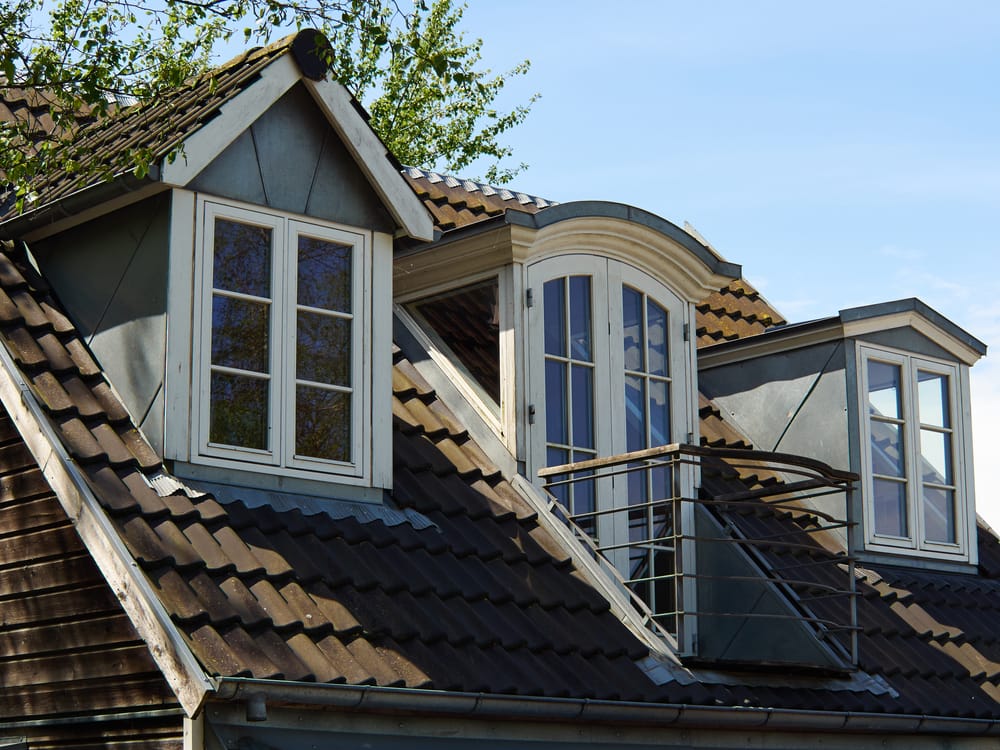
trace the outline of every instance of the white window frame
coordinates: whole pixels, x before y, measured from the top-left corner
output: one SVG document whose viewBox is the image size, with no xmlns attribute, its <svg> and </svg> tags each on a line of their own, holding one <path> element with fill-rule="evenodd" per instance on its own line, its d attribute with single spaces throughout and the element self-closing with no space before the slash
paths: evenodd
<svg viewBox="0 0 1000 750">
<path fill-rule="evenodd" d="M 369 382 L 372 364 L 370 325 L 372 234 L 367 231 L 234 202 L 199 196 L 197 203 L 195 281 L 192 334 L 193 358 L 190 443 L 192 459 L 205 465 L 254 471 L 307 479 L 332 478 L 348 484 L 370 484 L 372 414 Z M 214 221 L 219 218 L 272 228 L 272 246 L 270 340 L 269 449 L 263 450 L 215 444 L 209 441 Z M 351 461 L 344 461 L 295 455 L 295 414 L 297 295 L 297 238 L 302 235 L 352 246 L 351 421 Z"/>
<path fill-rule="evenodd" d="M 862 465 L 862 497 L 865 550 L 958 561 L 968 561 L 975 531 L 975 513 L 972 493 L 968 382 L 960 365 L 901 350 L 864 344 L 857 347 L 858 399 Z M 901 537 L 878 534 L 875 527 L 874 488 L 871 424 L 868 412 L 868 393 L 869 385 L 868 364 L 872 361 L 901 366 L 901 392 L 906 490 L 907 536 Z M 921 426 L 917 396 L 919 370 L 947 377 L 952 439 L 952 464 L 955 510 L 955 544 L 925 540 L 925 524 L 920 472 L 920 436 Z"/>
<path fill-rule="evenodd" d="M 580 275 L 591 275 L 595 407 L 595 454 L 601 458 L 626 452 L 626 426 L 623 413 L 625 367 L 623 343 L 622 288 L 628 286 L 640 291 L 666 310 L 668 316 L 671 442 L 687 442 L 698 435 L 693 395 L 696 389 L 694 363 L 694 342 L 684 334 L 685 325 L 691 327 L 693 308 L 679 294 L 641 270 L 620 260 L 592 254 L 566 254 L 540 260 L 526 267 L 525 285 L 532 290 L 533 305 L 528 311 L 528 382 L 526 412 L 533 413 L 533 422 L 529 426 L 529 476 L 535 477 L 539 469 L 546 466 L 546 445 L 544 321 L 544 283 L 550 279 Z M 597 532 L 603 544 L 620 544 L 628 540 L 628 525 L 624 512 L 599 517 Z M 609 477 L 597 480 L 596 493 L 599 511 L 601 497 L 620 502 L 628 493 L 617 491 L 613 483 L 623 481 L 623 477 Z M 694 468 L 684 463 L 680 469 L 680 488 L 684 497 L 692 496 L 696 479 Z M 692 651 L 695 631 L 690 621 L 678 622 L 681 651 Z M 679 523 L 683 534 L 691 534 L 694 527 L 693 506 L 684 502 Z M 693 545 L 686 545 L 679 567 L 690 573 L 696 572 Z M 696 610 L 693 578 L 685 578 L 684 609 Z M 627 551 L 619 550 L 611 554 L 613 565 L 626 577 L 628 569 Z"/>
</svg>

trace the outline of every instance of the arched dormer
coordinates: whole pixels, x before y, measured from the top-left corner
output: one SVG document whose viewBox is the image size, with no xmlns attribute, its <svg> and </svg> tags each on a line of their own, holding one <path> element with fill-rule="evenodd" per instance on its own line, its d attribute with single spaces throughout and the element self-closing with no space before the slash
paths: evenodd
<svg viewBox="0 0 1000 750">
<path fill-rule="evenodd" d="M 509 211 L 503 216 L 445 234 L 438 242 L 395 255 L 394 290 L 400 316 L 423 337 L 427 349 L 453 376 L 452 380 L 495 431 L 521 472 L 531 480 L 541 468 L 672 443 L 697 441 L 695 344 L 691 335 L 695 303 L 739 276 L 740 270 L 674 224 L 640 209 L 615 203 L 583 202 L 557 205 L 534 214 Z M 632 487 L 624 492 L 582 483 L 556 494 L 573 514 L 596 512 L 603 501 L 626 502 L 656 491 L 655 487 Z M 604 540 L 626 536 L 629 530 L 616 528 L 609 515 L 595 516 L 587 530 Z M 656 473 L 647 473 L 645 483 L 658 481 Z"/>
</svg>

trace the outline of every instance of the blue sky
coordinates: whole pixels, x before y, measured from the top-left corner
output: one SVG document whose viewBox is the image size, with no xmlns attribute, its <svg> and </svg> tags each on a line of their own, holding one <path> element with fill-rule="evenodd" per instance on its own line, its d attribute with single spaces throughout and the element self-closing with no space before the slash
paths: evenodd
<svg viewBox="0 0 1000 750">
<path fill-rule="evenodd" d="M 528 120 L 507 138 L 519 160 L 531 166 L 511 183 L 517 189 L 555 200 L 606 199 L 637 205 L 680 224 L 688 220 L 728 259 L 742 264 L 746 278 L 792 321 L 824 317 L 851 306 L 916 296 L 989 345 L 994 354 L 974 367 L 972 379 L 978 503 L 983 516 L 1000 529 L 1000 364 L 1000 295 L 1000 2 L 842 2 L 824 4 L 785 2 L 544 2 L 471 0 L 463 24 L 470 35 L 483 37 L 485 63 L 499 72 L 528 57 L 533 70 L 507 87 L 511 103 L 542 93 Z"/>
</svg>

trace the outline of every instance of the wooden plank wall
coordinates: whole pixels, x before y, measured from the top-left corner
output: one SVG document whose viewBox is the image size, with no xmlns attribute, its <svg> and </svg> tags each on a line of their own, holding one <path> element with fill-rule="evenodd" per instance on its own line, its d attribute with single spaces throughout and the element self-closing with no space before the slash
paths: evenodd
<svg viewBox="0 0 1000 750">
<path fill-rule="evenodd" d="M 27 736 L 31 750 L 51 747 L 180 749 L 182 726 L 180 708 L 114 595 L 101 576 L 6 413 L 0 410 L 0 736 Z"/>
</svg>

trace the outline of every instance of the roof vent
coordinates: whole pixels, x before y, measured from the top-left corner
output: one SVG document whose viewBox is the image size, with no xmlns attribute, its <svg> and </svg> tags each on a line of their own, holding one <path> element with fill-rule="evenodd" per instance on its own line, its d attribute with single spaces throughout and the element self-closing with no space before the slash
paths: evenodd
<svg viewBox="0 0 1000 750">
<path fill-rule="evenodd" d="M 329 70 L 328 55 L 332 53 L 332 48 L 324 35 L 315 29 L 304 29 L 297 34 L 291 44 L 291 51 L 304 76 L 313 80 L 322 80 Z"/>
</svg>

